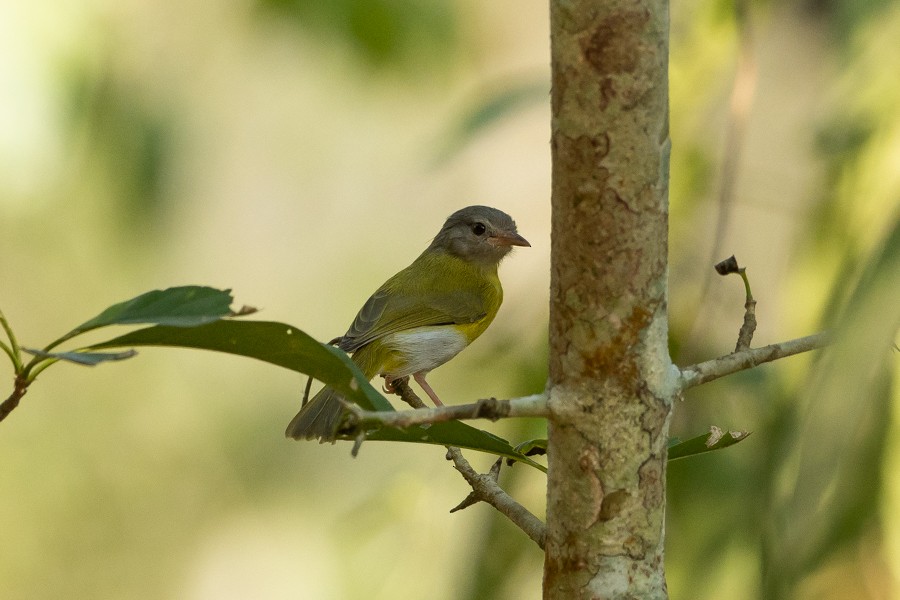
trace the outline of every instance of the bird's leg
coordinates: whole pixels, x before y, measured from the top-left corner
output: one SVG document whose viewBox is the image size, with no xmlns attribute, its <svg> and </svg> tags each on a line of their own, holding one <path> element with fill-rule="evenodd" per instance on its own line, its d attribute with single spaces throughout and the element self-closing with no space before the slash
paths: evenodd
<svg viewBox="0 0 900 600">
<path fill-rule="evenodd" d="M 432 400 L 436 406 L 443 406 L 443 403 L 438 397 L 431 387 L 427 382 L 425 378 L 426 374 L 424 372 L 421 372 L 413 374 L 414 379 L 427 394 Z"/>
<path fill-rule="evenodd" d="M 383 391 L 386 393 L 392 394 L 396 393 L 396 389 L 393 382 L 404 380 L 402 381 L 408 381 L 409 376 L 392 379 L 390 381 L 385 375 L 385 380 L 383 386 Z"/>
</svg>

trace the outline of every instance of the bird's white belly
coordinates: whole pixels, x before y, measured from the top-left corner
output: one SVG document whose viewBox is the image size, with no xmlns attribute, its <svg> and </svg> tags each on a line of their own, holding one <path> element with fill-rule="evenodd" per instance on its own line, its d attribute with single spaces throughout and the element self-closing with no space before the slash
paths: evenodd
<svg viewBox="0 0 900 600">
<path fill-rule="evenodd" d="M 450 360 L 468 345 L 468 340 L 464 334 L 451 326 L 438 326 L 434 327 L 421 327 L 384 336 L 383 343 L 400 357 L 399 363 L 384 365 L 381 372 L 390 380 L 421 372 L 426 373 Z"/>
</svg>

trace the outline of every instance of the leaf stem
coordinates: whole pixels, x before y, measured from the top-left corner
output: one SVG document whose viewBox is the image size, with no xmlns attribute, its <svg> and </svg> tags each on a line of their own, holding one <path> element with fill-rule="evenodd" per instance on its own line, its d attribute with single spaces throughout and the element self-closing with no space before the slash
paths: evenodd
<svg viewBox="0 0 900 600">
<path fill-rule="evenodd" d="M 738 272 L 744 283 L 745 287 L 746 299 L 746 303 L 754 302 L 748 277 L 746 273 L 746 268 L 740 268 Z"/>
<path fill-rule="evenodd" d="M 33 381 L 39 373 L 54 363 L 58 362 L 58 359 L 51 357 L 36 355 L 26 364 L 20 370 L 21 374 L 29 383 Z M 41 351 L 47 353 L 56 347 L 65 342 L 88 330 L 80 330 L 76 329 L 68 333 L 47 345 Z"/>
<path fill-rule="evenodd" d="M 15 355 L 11 348 L 7 344 L 0 340 L 0 347 L 3 351 L 9 357 L 13 364 L 15 369 L 16 364 L 16 360 Z"/>
<path fill-rule="evenodd" d="M 0 346 L 13 362 L 15 373 L 18 375 L 22 370 L 21 351 L 15 335 L 4 314 L 0 310 L 0 324 L 5 332 L 10 344 L 8 346 L 0 341 Z"/>
<path fill-rule="evenodd" d="M 38 374 L 39 374 L 48 367 L 60 360 L 58 358 L 36 357 L 30 361 L 23 372 L 23 377 L 29 384 L 34 381 Z"/>
</svg>

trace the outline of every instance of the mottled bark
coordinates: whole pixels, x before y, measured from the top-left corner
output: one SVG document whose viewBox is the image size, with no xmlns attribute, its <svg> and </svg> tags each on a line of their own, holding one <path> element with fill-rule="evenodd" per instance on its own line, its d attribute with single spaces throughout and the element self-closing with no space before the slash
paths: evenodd
<svg viewBox="0 0 900 600">
<path fill-rule="evenodd" d="M 550 340 L 549 473 L 544 598 L 552 599 L 594 598 L 647 600 L 667 597 L 663 564 L 666 444 L 677 375 L 667 351 L 668 103 L 668 4 L 663 0 L 551 0 L 553 206 Z"/>
</svg>

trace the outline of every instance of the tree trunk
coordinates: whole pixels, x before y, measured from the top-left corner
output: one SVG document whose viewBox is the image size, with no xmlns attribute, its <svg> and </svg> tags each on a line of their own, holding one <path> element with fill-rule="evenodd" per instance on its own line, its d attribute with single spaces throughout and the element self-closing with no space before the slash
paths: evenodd
<svg viewBox="0 0 900 600">
<path fill-rule="evenodd" d="M 667 350 L 668 108 L 668 3 L 664 0 L 551 0 L 552 86 L 552 246 L 550 332 L 549 468 L 544 598 L 658 599 L 667 597 L 663 562 L 666 450 L 675 374 Z"/>
</svg>

